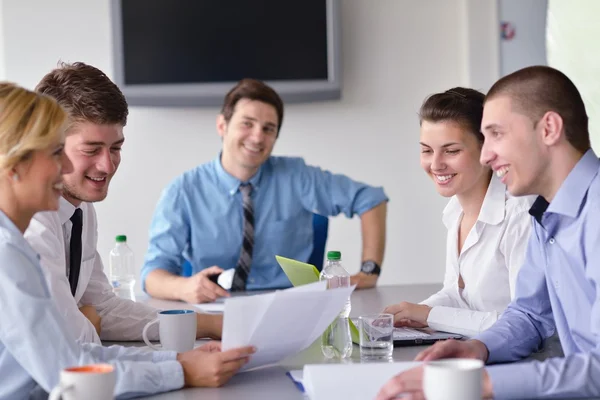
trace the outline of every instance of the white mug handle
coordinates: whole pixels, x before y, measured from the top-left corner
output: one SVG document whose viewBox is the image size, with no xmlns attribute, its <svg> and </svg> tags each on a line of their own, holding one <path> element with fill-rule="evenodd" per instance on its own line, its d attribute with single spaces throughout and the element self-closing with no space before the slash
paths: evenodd
<svg viewBox="0 0 600 400">
<path fill-rule="evenodd" d="M 51 392 L 49 396 L 48 400 L 60 400 L 62 397 L 63 393 L 69 390 L 74 388 L 74 385 L 63 386 L 63 385 L 59 383 Z"/>
<path fill-rule="evenodd" d="M 158 317 L 152 321 L 146 324 L 143 330 L 142 336 L 144 341 L 146 345 L 152 349 L 157 350 L 162 350 L 162 347 L 160 346 L 155 345 L 150 342 L 147 336 L 147 332 L 150 327 L 154 324 L 159 322 L 159 321 Z"/>
</svg>

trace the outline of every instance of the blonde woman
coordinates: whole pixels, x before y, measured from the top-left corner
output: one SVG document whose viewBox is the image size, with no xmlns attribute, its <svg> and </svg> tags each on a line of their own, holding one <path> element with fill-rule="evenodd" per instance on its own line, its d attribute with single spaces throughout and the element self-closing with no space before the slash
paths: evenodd
<svg viewBox="0 0 600 400">
<path fill-rule="evenodd" d="M 4 379 L 0 389 L 0 399 L 17 399 L 28 398 L 37 385 L 46 392 L 58 383 L 60 370 L 71 366 L 102 362 L 114 363 L 117 376 L 115 395 L 128 397 L 177 389 L 185 386 L 219 386 L 226 382 L 248 359 L 254 349 L 250 347 L 221 352 L 219 343 L 213 342 L 189 352 L 178 354 L 171 352 L 151 352 L 141 349 L 116 346 L 105 348 L 95 344 L 79 344 L 69 330 L 50 294 L 37 256 L 22 235 L 36 212 L 58 209 L 63 187 L 61 175 L 70 171 L 70 163 L 63 154 L 65 111 L 52 99 L 8 83 L 0 83 L 0 310 L 0 375 Z"/>
</svg>

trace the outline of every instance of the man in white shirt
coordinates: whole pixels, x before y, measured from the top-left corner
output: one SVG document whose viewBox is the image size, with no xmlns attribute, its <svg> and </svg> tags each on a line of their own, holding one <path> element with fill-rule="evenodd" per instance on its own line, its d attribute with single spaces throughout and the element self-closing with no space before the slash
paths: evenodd
<svg viewBox="0 0 600 400">
<path fill-rule="evenodd" d="M 64 189 L 58 212 L 44 212 L 36 214 L 25 234 L 27 240 L 39 255 L 52 295 L 75 337 L 85 342 L 140 340 L 144 326 L 156 317 L 157 310 L 146 305 L 117 297 L 104 272 L 101 258 L 97 251 L 97 227 L 96 214 L 92 203 L 103 200 L 107 194 L 109 184 L 120 163 L 120 152 L 124 141 L 123 128 L 127 123 L 128 106 L 125 98 L 116 85 L 101 71 L 84 63 L 64 64 L 47 74 L 35 89 L 54 98 L 69 113 L 69 125 L 66 132 L 65 152 L 72 164 L 69 174 L 63 175 Z M 197 337 L 221 338 L 222 317 L 217 315 L 197 314 Z M 150 340 L 158 340 L 158 329 L 156 323 L 148 332 Z"/>
</svg>

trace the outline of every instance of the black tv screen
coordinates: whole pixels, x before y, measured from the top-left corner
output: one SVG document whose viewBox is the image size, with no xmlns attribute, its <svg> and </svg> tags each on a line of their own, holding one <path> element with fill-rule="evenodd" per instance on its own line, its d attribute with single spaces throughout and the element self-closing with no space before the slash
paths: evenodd
<svg viewBox="0 0 600 400">
<path fill-rule="evenodd" d="M 164 97 L 164 106 L 174 102 L 181 103 L 182 97 L 215 97 L 215 88 L 219 87 L 217 98 L 209 103 L 218 104 L 228 88 L 245 77 L 260 79 L 272 85 L 287 100 L 339 98 L 339 77 L 337 71 L 339 67 L 339 46 L 335 21 L 338 17 L 334 0 L 114 0 L 113 9 L 115 33 L 116 77 L 128 97 L 145 98 L 141 103 L 156 105 L 158 97 Z M 336 97 L 318 95 L 318 91 L 327 92 L 337 89 Z M 205 99 L 196 103 L 201 105 L 206 103 Z M 189 105 L 190 101 L 184 101 L 181 105 Z"/>
</svg>

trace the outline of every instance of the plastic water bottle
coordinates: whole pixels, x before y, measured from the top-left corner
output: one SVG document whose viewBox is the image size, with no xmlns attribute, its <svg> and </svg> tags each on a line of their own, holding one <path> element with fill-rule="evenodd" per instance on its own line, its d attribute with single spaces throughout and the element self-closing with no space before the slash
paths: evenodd
<svg viewBox="0 0 600 400">
<path fill-rule="evenodd" d="M 116 245 L 110 252 L 109 260 L 110 280 L 113 287 L 113 291 L 117 296 L 128 299 L 135 300 L 134 288 L 135 282 L 135 272 L 134 255 L 132 250 L 127 244 L 127 237 L 124 235 L 118 235 L 116 238 Z"/>
<path fill-rule="evenodd" d="M 321 347 L 323 355 L 327 358 L 345 359 L 351 356 L 353 347 L 350 330 L 349 317 L 351 306 L 350 297 L 336 319 L 325 331 L 322 336 Z M 324 280 L 328 282 L 327 287 L 330 289 L 350 286 L 350 276 L 341 263 L 341 253 L 338 251 L 329 251 L 327 254 L 327 262 L 320 275 L 320 280 Z"/>
</svg>

